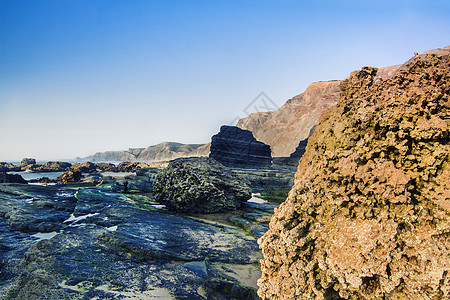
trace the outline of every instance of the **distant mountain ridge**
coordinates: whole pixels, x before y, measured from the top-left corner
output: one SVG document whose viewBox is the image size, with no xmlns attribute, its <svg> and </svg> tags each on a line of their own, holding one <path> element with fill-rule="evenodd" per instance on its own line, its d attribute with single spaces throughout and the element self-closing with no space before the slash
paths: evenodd
<svg viewBox="0 0 450 300">
<path fill-rule="evenodd" d="M 209 148 L 210 144 L 185 144 L 174 142 L 162 142 L 162 143 L 144 148 L 129 148 L 128 150 L 118 151 L 112 151 L 98 152 L 92 155 L 82 158 L 77 157 L 75 161 L 80 162 L 84 162 L 88 161 L 93 162 L 107 162 L 130 161 L 150 162 L 153 161 L 170 160 L 182 157 L 205 156 L 209 156 Z"/>
</svg>

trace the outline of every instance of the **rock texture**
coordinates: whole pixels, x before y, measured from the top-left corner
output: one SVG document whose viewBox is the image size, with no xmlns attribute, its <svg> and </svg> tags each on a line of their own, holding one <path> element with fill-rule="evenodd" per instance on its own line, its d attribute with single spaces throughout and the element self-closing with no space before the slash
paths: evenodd
<svg viewBox="0 0 450 300">
<path fill-rule="evenodd" d="M 70 164 L 72 163 L 65 162 L 55 161 L 57 162 L 50 161 L 41 165 L 39 164 L 30 165 L 26 168 L 34 172 L 64 172 L 70 169 L 72 165 Z"/>
<path fill-rule="evenodd" d="M 339 104 L 323 115 L 319 125 L 310 139 L 306 151 L 299 164 L 295 184 L 286 201 L 276 211 L 270 222 L 270 230 L 259 241 L 265 258 L 262 262 L 262 277 L 259 281 L 259 296 L 268 299 L 450 299 L 450 147 L 449 142 L 450 48 L 446 47 L 435 54 L 424 54 L 416 56 L 403 68 L 384 78 L 377 76 L 377 68 L 367 67 L 355 72 L 341 84 L 341 98 Z"/>
<path fill-rule="evenodd" d="M 20 164 L 20 165 L 22 168 L 26 168 L 30 165 L 34 165 L 36 164 L 36 160 L 33 158 L 23 158 Z"/>
<path fill-rule="evenodd" d="M 237 127 L 224 125 L 220 128 L 220 132 L 211 138 L 211 152 L 209 156 L 210 157 L 229 167 L 250 167 L 254 168 L 269 167 L 271 163 L 271 151 L 270 146 L 256 140 L 250 131 L 241 129 Z"/>
<path fill-rule="evenodd" d="M 240 208 L 243 202 L 251 198 L 251 190 L 245 183 L 224 166 L 213 159 L 209 158 L 183 158 L 172 161 L 167 168 L 157 175 L 156 179 L 153 184 L 153 189 L 156 201 L 167 206 L 168 209 L 179 212 L 200 213 L 211 213 L 228 211 Z"/>
<path fill-rule="evenodd" d="M 187 157 L 208 156 L 209 152 L 209 144 L 184 144 L 173 142 L 164 142 L 159 144 L 150 146 L 146 148 L 133 148 L 123 151 L 113 151 L 99 152 L 93 155 L 83 158 L 77 158 L 76 161 L 83 162 L 89 161 L 94 162 L 101 162 L 140 161 L 146 161 L 148 162 L 153 161 L 170 160 L 182 157 Z"/>
<path fill-rule="evenodd" d="M 339 98 L 339 89 L 340 81 L 314 82 L 307 88 L 305 92 L 288 100 L 278 111 L 252 113 L 247 117 L 240 120 L 237 124 L 238 127 L 251 131 L 256 139 L 271 146 L 273 157 L 287 157 L 294 152 L 300 141 L 308 138 L 311 129 L 318 124 L 321 114 L 326 110 L 336 104 Z"/>
<path fill-rule="evenodd" d="M 18 183 L 27 184 L 27 181 L 23 179 L 24 178 L 20 175 L 16 174 L 8 174 L 4 172 L 0 172 L 0 183 Z"/>
</svg>

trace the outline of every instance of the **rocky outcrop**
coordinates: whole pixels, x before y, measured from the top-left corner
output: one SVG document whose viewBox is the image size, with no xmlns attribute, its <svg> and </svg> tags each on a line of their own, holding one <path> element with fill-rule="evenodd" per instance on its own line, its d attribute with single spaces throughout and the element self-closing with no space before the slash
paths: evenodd
<svg viewBox="0 0 450 300">
<path fill-rule="evenodd" d="M 211 138 L 210 157 L 229 167 L 246 167 L 257 168 L 270 167 L 271 161 L 271 151 L 270 146 L 256 140 L 250 131 L 241 129 L 237 127 L 224 125 L 220 128 L 220 132 Z"/>
<path fill-rule="evenodd" d="M 118 194 L 110 192 L 106 187 L 87 188 L 76 190 L 66 186 L 43 186 L 12 184 L 0 184 L 0 299 L 230 299 L 257 299 L 255 290 L 256 280 L 260 275 L 258 263 L 261 256 L 255 239 L 234 226 L 214 223 L 170 213 L 163 209 L 146 194 Z"/>
<path fill-rule="evenodd" d="M 36 164 L 36 160 L 33 158 L 23 158 L 20 164 L 20 167 L 24 169 L 25 169 L 30 165 L 34 165 Z"/>
<path fill-rule="evenodd" d="M 270 146 L 274 157 L 287 157 L 294 152 L 300 141 L 307 138 L 312 128 L 318 124 L 321 114 L 326 110 L 336 104 L 339 98 L 339 89 L 340 81 L 314 82 L 307 88 L 305 92 L 287 101 L 281 108 L 276 111 L 268 112 L 261 112 L 253 113 L 239 121 L 236 126 L 251 131 L 256 139 Z"/>
<path fill-rule="evenodd" d="M 78 170 L 70 170 L 65 172 L 60 176 L 56 179 L 58 180 L 63 184 L 71 183 L 80 182 L 83 178 L 82 172 Z"/>
<path fill-rule="evenodd" d="M 156 201 L 164 205 L 170 210 L 179 212 L 198 213 L 213 213 L 234 210 L 241 207 L 243 202 L 251 198 L 251 190 L 244 182 L 237 177 L 228 169 L 218 162 L 211 158 L 184 158 L 172 161 L 167 168 L 160 173 L 153 184 L 153 190 Z"/>
<path fill-rule="evenodd" d="M 80 164 L 81 163 L 75 163 L 71 166 L 71 170 L 76 171 L 78 171 L 82 173 L 96 173 L 98 168 L 96 164 L 89 162 L 88 162 Z"/>
<path fill-rule="evenodd" d="M 21 167 L 20 166 L 16 166 L 10 163 L 4 162 L 0 162 L 0 172 L 20 171 L 21 171 Z"/>
<path fill-rule="evenodd" d="M 450 146 L 449 142 L 450 48 L 437 55 L 425 54 L 414 57 L 407 66 L 388 78 L 377 76 L 377 69 L 369 67 L 354 72 L 341 85 L 341 98 L 337 106 L 326 113 L 310 139 L 305 153 L 301 159 L 296 176 L 296 182 L 287 199 L 276 211 L 270 222 L 270 230 L 258 241 L 263 250 L 262 277 L 259 281 L 259 294 L 262 298 L 275 299 L 448 299 L 450 295 L 449 285 L 450 279 Z"/>
<path fill-rule="evenodd" d="M 164 142 L 159 144 L 150 146 L 146 148 L 133 148 L 123 151 L 113 151 L 99 152 L 93 155 L 83 158 L 77 158 L 76 161 L 106 162 L 113 162 L 128 161 L 132 162 L 139 161 L 144 161 L 148 162 L 153 161 L 170 160 L 182 157 L 187 157 L 208 156 L 209 152 L 209 144 L 185 144 L 173 142 Z"/>
<path fill-rule="evenodd" d="M 0 183 L 18 183 L 27 184 L 27 182 L 21 175 L 15 174 L 8 174 L 4 172 L 0 172 Z"/>
<path fill-rule="evenodd" d="M 41 165 L 40 164 L 30 165 L 28 167 L 29 170 L 35 172 L 64 172 L 70 169 L 72 165 L 70 164 L 72 163 L 56 161 L 58 162 L 49 161 Z"/>
</svg>

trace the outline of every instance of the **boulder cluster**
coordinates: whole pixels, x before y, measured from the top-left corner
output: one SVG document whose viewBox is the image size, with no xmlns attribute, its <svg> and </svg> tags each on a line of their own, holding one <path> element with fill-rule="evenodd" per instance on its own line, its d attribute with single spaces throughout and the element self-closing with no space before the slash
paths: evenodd
<svg viewBox="0 0 450 300">
<path fill-rule="evenodd" d="M 340 86 L 340 100 L 337 105 L 325 113 L 314 133 L 309 139 L 306 152 L 300 160 L 294 186 L 287 199 L 276 211 L 270 222 L 270 230 L 259 240 L 264 256 L 258 294 L 265 299 L 448 299 L 450 295 L 450 151 L 449 137 L 450 117 L 450 47 L 423 54 L 415 57 L 389 77 L 378 75 L 378 69 L 370 67 L 352 73 Z"/>
</svg>

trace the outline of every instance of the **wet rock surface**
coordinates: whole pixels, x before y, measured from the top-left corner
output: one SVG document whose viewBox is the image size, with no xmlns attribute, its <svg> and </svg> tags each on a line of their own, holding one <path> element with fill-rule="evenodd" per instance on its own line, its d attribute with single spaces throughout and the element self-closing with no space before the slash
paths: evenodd
<svg viewBox="0 0 450 300">
<path fill-rule="evenodd" d="M 295 184 L 287 200 L 276 209 L 268 232 L 258 241 L 263 249 L 262 276 L 259 282 L 259 296 L 269 299 L 448 299 L 450 295 L 450 242 L 449 238 L 450 218 L 450 169 L 449 118 L 450 48 L 446 47 L 438 54 L 423 54 L 416 57 L 391 77 L 377 76 L 377 69 L 369 67 L 354 72 L 341 85 L 341 98 L 338 104 L 324 115 L 314 133 L 309 139 L 307 149 L 299 163 Z"/>
<path fill-rule="evenodd" d="M 24 178 L 20 175 L 16 174 L 9 174 L 5 172 L 0 172 L 0 183 L 18 183 L 27 184 L 27 181 L 23 179 Z"/>
<path fill-rule="evenodd" d="M 233 174 L 230 170 L 211 158 L 201 157 L 196 158 L 183 158 L 172 161 L 167 168 L 158 175 L 153 185 L 153 190 L 156 201 L 167 206 L 171 210 L 180 212 L 201 213 L 211 213 L 228 211 L 237 209 L 241 207 L 243 202 L 251 198 L 251 188 L 242 180 Z"/>
<path fill-rule="evenodd" d="M 229 215 L 196 215 L 192 217 L 170 213 L 153 199 L 152 194 L 123 194 L 111 192 L 109 185 L 83 189 L 81 184 L 73 185 L 42 186 L 15 184 L 0 184 L 0 299 L 141 299 L 152 298 L 173 299 L 258 299 L 256 292 L 256 280 L 260 277 L 259 260 L 262 256 L 255 238 L 244 229 L 235 225 L 229 220 L 230 216 L 256 224 L 267 226 L 268 215 L 256 202 L 254 209 L 249 205 Z"/>
<path fill-rule="evenodd" d="M 258 168 L 270 167 L 271 163 L 271 150 L 269 146 L 255 139 L 250 131 L 233 126 L 227 126 L 225 125 L 220 128 L 220 132 L 211 138 L 210 157 L 228 167 L 238 167 L 243 168 L 247 167 Z"/>
</svg>

